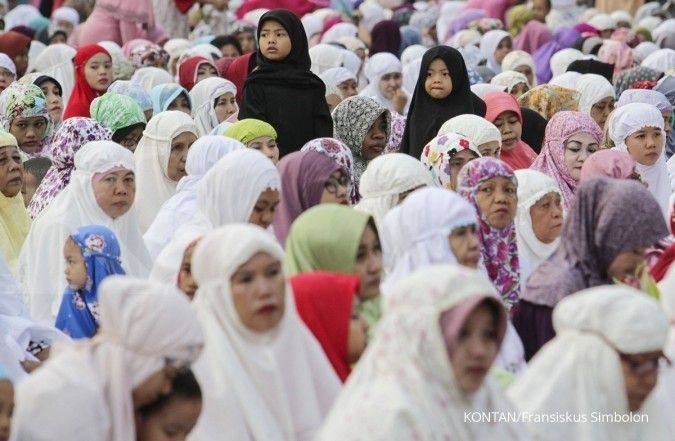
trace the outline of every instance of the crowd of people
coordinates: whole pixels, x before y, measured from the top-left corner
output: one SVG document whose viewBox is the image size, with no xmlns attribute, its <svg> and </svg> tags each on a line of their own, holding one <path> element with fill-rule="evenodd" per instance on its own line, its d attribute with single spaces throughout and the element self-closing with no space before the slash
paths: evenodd
<svg viewBox="0 0 675 441">
<path fill-rule="evenodd" d="M 0 203 L 0 441 L 428 440 L 661 441 L 675 438 L 675 266 L 675 13 L 671 2 L 539 0 L 0 0 Z"/>
</svg>

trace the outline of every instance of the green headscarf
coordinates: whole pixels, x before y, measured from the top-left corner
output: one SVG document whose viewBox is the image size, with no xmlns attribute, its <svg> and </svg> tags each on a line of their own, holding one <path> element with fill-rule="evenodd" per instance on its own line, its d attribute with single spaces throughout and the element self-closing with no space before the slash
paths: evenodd
<svg viewBox="0 0 675 441">
<path fill-rule="evenodd" d="M 353 274 L 358 247 L 367 224 L 372 217 L 368 214 L 339 204 L 320 204 L 308 210 L 297 218 L 293 224 L 287 238 L 285 264 L 288 277 L 304 272 L 320 270 L 331 271 L 348 274 Z"/>
<path fill-rule="evenodd" d="M 524 26 L 526 24 L 534 18 L 532 10 L 526 5 L 518 5 L 509 9 L 506 15 L 506 21 L 508 30 L 511 34 L 514 37 L 518 35 Z"/>
<path fill-rule="evenodd" d="M 114 133 L 120 129 L 141 123 L 146 124 L 146 119 L 144 113 L 135 100 L 125 95 L 121 95 L 116 93 L 108 92 L 92 101 L 90 108 L 91 117 L 109 129 Z"/>
<path fill-rule="evenodd" d="M 225 136 L 237 140 L 246 145 L 257 138 L 265 136 L 277 139 L 277 133 L 273 126 L 261 120 L 249 118 L 238 121 L 225 130 L 223 134 Z"/>
</svg>

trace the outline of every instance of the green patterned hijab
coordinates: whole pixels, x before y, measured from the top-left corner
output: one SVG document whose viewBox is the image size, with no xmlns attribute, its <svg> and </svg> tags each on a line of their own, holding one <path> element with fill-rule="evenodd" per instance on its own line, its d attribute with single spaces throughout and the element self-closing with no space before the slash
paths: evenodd
<svg viewBox="0 0 675 441">
<path fill-rule="evenodd" d="M 146 124 L 146 119 L 143 111 L 134 99 L 125 95 L 109 92 L 91 101 L 90 110 L 91 117 L 109 129 L 114 133 L 121 129 L 141 123 Z"/>
</svg>

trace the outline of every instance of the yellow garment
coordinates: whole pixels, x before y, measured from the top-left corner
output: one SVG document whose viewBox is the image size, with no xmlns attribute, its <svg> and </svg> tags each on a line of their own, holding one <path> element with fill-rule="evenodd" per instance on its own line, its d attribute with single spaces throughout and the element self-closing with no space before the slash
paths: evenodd
<svg viewBox="0 0 675 441">
<path fill-rule="evenodd" d="M 12 198 L 7 198 L 4 194 L 0 193 L 0 249 L 11 271 L 15 274 L 19 255 L 21 248 L 30 228 L 30 219 L 26 210 L 21 192 Z"/>
<path fill-rule="evenodd" d="M 531 21 L 534 17 L 532 10 L 528 6 L 524 5 L 517 5 L 508 10 L 506 15 L 507 27 L 512 36 L 517 36 L 521 31 L 524 25 Z"/>
</svg>

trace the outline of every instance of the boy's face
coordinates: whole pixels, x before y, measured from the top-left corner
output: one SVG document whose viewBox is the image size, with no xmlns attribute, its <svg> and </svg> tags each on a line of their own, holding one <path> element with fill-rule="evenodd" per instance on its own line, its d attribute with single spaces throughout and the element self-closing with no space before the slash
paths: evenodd
<svg viewBox="0 0 675 441">
<path fill-rule="evenodd" d="M 21 192 L 24 199 L 24 203 L 27 208 L 40 183 L 37 178 L 37 177 L 26 171 L 25 170 L 23 184 Z"/>
</svg>

